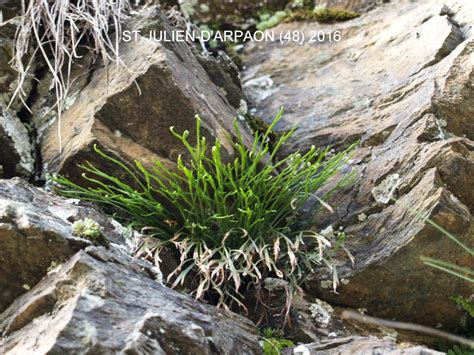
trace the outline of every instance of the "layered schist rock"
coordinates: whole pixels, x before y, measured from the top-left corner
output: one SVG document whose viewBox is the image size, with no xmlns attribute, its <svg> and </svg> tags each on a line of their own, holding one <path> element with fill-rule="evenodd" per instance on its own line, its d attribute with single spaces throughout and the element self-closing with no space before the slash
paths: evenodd
<svg viewBox="0 0 474 355">
<path fill-rule="evenodd" d="M 121 227 L 94 209 L 78 205 L 76 201 L 66 200 L 37 189 L 18 179 L 0 180 L 0 259 L 2 268 L 0 286 L 0 354 L 88 353 L 167 354 L 258 354 L 260 349 L 253 323 L 233 313 L 221 311 L 195 301 L 192 297 L 172 291 L 160 283 L 160 272 L 153 264 L 130 257 L 131 251 L 124 241 Z M 100 226 L 102 233 L 110 242 L 108 248 L 91 246 L 91 241 L 72 236 L 72 222 L 90 217 Z"/>
<path fill-rule="evenodd" d="M 28 293 L 18 298 L 0 317 L 0 328 L 4 339 L 0 343 L 0 352 L 9 354 L 86 353 L 115 354 L 119 353 L 134 354 L 256 354 L 260 353 L 255 326 L 249 321 L 235 314 L 223 312 L 194 300 L 189 296 L 171 290 L 154 280 L 147 266 L 115 249 L 106 250 L 102 247 L 90 247 L 84 251 L 80 251 L 60 267 L 53 271 Z"/>
<path fill-rule="evenodd" d="M 12 97 L 16 87 L 18 74 L 11 66 L 11 61 L 14 51 L 14 38 L 18 23 L 11 21 L 19 12 L 21 8 L 21 1 L 5 0 L 0 5 L 0 20 L 5 22 L 0 28 L 0 148 L 0 177 L 11 177 L 17 175 L 21 175 L 25 177 L 31 177 L 34 173 L 35 166 L 34 157 L 34 147 L 29 130 L 18 114 L 22 109 L 23 105 L 18 95 L 12 102 Z M 32 78 L 27 77 L 22 88 L 27 96 L 30 92 L 34 84 Z"/>
<path fill-rule="evenodd" d="M 62 113 L 60 121 L 56 118 L 51 124 L 51 113 L 48 109 L 55 99 L 37 100 L 34 109 L 34 120 L 39 130 L 44 171 L 66 173 L 71 177 L 77 175 L 76 165 L 86 160 L 97 161 L 97 157 L 92 148 L 94 144 L 123 159 L 131 161 L 136 159 L 145 163 L 160 160 L 170 166 L 183 151 L 183 147 L 168 130 L 173 125 L 178 133 L 190 129 L 192 139 L 195 126 L 195 115 L 199 114 L 203 120 L 203 134 L 212 140 L 218 137 L 225 141 L 228 132 L 232 132 L 236 110 L 227 99 L 225 78 L 221 87 L 215 86 L 217 71 L 211 79 L 188 45 L 183 41 L 167 42 L 148 39 L 151 32 L 161 37 L 161 30 L 169 34 L 174 30 L 168 23 L 164 15 L 156 5 L 144 9 L 124 25 L 124 30 L 142 31 L 140 35 L 128 42 L 122 42 L 120 49 L 120 64 L 111 64 L 106 68 L 94 63 L 88 68 L 85 59 L 82 67 L 75 74 L 76 80 L 71 88 L 66 110 Z M 234 105 L 238 99 L 233 91 Z M 224 147 L 231 153 L 229 145 Z M 233 90 L 236 85 L 229 85 Z"/>
<path fill-rule="evenodd" d="M 330 8 L 346 9 L 348 10 L 364 12 L 372 9 L 379 4 L 386 3 L 390 2 L 390 0 L 315 0 L 314 2 L 315 6 L 322 6 Z"/>
<path fill-rule="evenodd" d="M 97 222 L 110 241 L 117 244 L 124 244 L 124 240 L 119 229 L 104 215 L 94 208 L 78 205 L 78 201 L 66 200 L 45 192 L 26 183 L 18 178 L 7 180 L 0 180 L 0 260 L 2 267 L 0 282 L 0 312 L 12 303 L 18 296 L 32 288 L 50 269 L 68 259 L 79 250 L 93 244 L 88 240 L 73 236 L 71 227 L 74 222 L 81 219 L 90 218 Z"/>
<path fill-rule="evenodd" d="M 351 336 L 347 337 L 340 337 L 303 345 L 293 348 L 286 349 L 282 352 L 284 355 L 297 354 L 303 354 L 308 353 L 312 355 L 327 355 L 350 354 L 381 354 L 414 355 L 440 355 L 445 353 L 432 350 L 425 347 L 408 343 L 402 344 L 397 344 L 391 337 L 372 337 Z"/>
<path fill-rule="evenodd" d="M 332 145 L 338 150 L 360 139 L 360 144 L 352 163 L 358 178 L 352 186 L 334 195 L 330 202 L 336 211 L 333 215 L 321 210 L 314 215 L 315 226 L 320 229 L 337 222 L 348 235 L 347 246 L 355 258 L 355 265 L 341 256 L 338 275 L 344 280 L 336 293 L 330 292 L 324 273 L 317 274 L 307 287 L 321 298 L 336 304 L 367 309 L 368 314 L 457 329 L 464 315 L 449 298 L 453 295 L 471 296 L 472 290 L 468 283 L 423 265 L 420 256 L 437 258 L 463 266 L 472 267 L 474 260 L 435 228 L 425 225 L 420 216 L 429 217 L 472 247 L 473 239 L 474 185 L 474 43 L 473 38 L 474 2 L 448 1 L 401 2 L 383 5 L 357 19 L 342 23 L 325 25 L 314 22 L 281 24 L 274 31 L 303 30 L 309 36 L 311 31 L 340 32 L 342 40 L 302 45 L 271 43 L 250 44 L 247 48 L 246 70 L 243 75 L 244 86 L 256 114 L 269 121 L 281 105 L 285 106 L 286 116 L 278 128 L 284 130 L 295 125 L 299 127 L 287 150 L 307 149 L 313 144 L 319 146 Z"/>
</svg>

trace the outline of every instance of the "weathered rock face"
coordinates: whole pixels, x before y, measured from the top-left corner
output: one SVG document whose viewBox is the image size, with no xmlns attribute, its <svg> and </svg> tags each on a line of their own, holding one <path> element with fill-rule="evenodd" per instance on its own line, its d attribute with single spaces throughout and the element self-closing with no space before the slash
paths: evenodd
<svg viewBox="0 0 474 355">
<path fill-rule="evenodd" d="M 16 84 L 17 74 L 11 67 L 10 62 L 13 55 L 13 40 L 16 29 L 16 25 L 12 23 L 0 27 L 0 145 L 2 148 L 0 156 L 0 177 L 10 177 L 16 174 L 29 177 L 34 173 L 34 156 L 32 144 L 28 130 L 18 117 L 17 112 L 21 110 L 22 104 L 19 99 L 13 101 L 8 109 Z M 21 7 L 21 1 L 3 1 L 0 5 L 0 22 L 3 15 L 3 21 L 9 20 L 16 15 Z M 31 90 L 32 84 L 31 78 L 27 78 L 23 89 L 27 93 Z"/>
<path fill-rule="evenodd" d="M 33 287 L 47 272 L 54 265 L 65 261 L 80 249 L 91 245 L 90 241 L 72 236 L 71 226 L 74 221 L 86 218 L 92 218 L 101 226 L 111 242 L 123 244 L 124 240 L 109 219 L 95 209 L 77 205 L 67 200 L 55 196 L 33 187 L 18 178 L 8 180 L 0 180 L 0 261 L 1 265 L 0 290 L 0 313 L 8 306 L 21 294 Z"/>
<path fill-rule="evenodd" d="M 2 148 L 2 153 L 0 157 L 0 177 L 9 178 L 18 175 L 26 177 L 31 177 L 34 173 L 35 164 L 33 146 L 30 139 L 30 135 L 27 128 L 20 120 L 14 111 L 7 108 L 7 103 L 0 101 L 0 144 Z"/>
<path fill-rule="evenodd" d="M 3 20 L 7 20 L 13 18 L 21 9 L 21 1 L 15 0 L 3 0 L 0 4 L 0 11 L 2 12 L 3 16 Z"/>
<path fill-rule="evenodd" d="M 67 262 L 44 279 L 28 293 L 22 296 L 0 316 L 0 328 L 4 338 L 0 345 L 0 352 L 15 354 L 73 353 L 128 354 L 259 354 L 260 350 L 254 326 L 250 321 L 231 313 L 224 313 L 194 300 L 189 296 L 178 293 L 165 287 L 151 278 L 143 264 L 117 250 L 92 247 L 79 252 Z"/>
<path fill-rule="evenodd" d="M 342 40 L 303 45 L 257 44 L 248 46 L 244 85 L 257 115 L 269 121 L 282 104 L 286 109 L 285 121 L 278 128 L 285 129 L 296 124 L 300 127 L 287 150 L 301 149 L 332 144 L 338 149 L 360 139 L 361 143 L 352 164 L 359 178 L 353 186 L 336 194 L 331 201 L 336 213 L 318 212 L 314 217 L 315 225 L 320 228 L 339 221 L 349 236 L 347 245 L 357 261 L 353 267 L 349 261 L 340 261 L 339 275 L 347 281 L 334 294 L 325 288 L 324 275 L 320 274 L 307 286 L 321 298 L 340 305 L 367 308 L 368 314 L 450 328 L 458 327 L 462 315 L 448 297 L 458 294 L 469 296 L 472 292 L 467 283 L 424 266 L 419 257 L 428 256 L 471 267 L 474 261 L 446 237 L 407 210 L 406 205 L 424 217 L 428 216 L 472 247 L 474 202 L 472 190 L 474 171 L 473 119 L 474 75 L 474 46 L 472 26 L 474 22 L 474 3 L 463 1 L 448 1 L 413 3 L 406 1 L 383 5 L 357 19 L 342 24 L 324 25 L 316 23 L 281 24 L 275 31 L 302 29 L 308 35 L 311 30 L 330 32 L 341 30 Z M 389 199 L 392 194 L 400 200 L 396 204 Z"/>
<path fill-rule="evenodd" d="M 217 57 L 209 55 L 196 55 L 196 57 L 207 73 L 212 82 L 224 93 L 229 103 L 235 108 L 239 108 L 242 102 L 245 98 L 242 88 L 240 79 L 239 70 L 235 63 L 232 60 L 225 52 L 220 51 Z"/>
<path fill-rule="evenodd" d="M 34 120 L 40 131 L 41 149 L 45 172 L 61 172 L 73 177 L 77 174 L 76 164 L 81 163 L 85 160 L 95 161 L 96 157 L 91 148 L 95 143 L 107 151 L 129 161 L 136 159 L 145 163 L 158 160 L 171 164 L 184 149 L 168 130 L 173 125 L 178 133 L 190 129 L 192 138 L 195 125 L 195 113 L 203 118 L 203 134 L 212 140 L 218 137 L 225 141 L 227 132 L 232 132 L 233 119 L 236 115 L 236 109 L 229 104 L 223 84 L 221 89 L 215 85 L 186 43 L 150 41 L 146 39 L 150 31 L 166 31 L 171 34 L 171 28 L 157 6 L 145 9 L 125 25 L 126 29 L 141 30 L 143 36 L 129 42 L 123 42 L 121 48 L 121 59 L 124 65 L 110 65 L 109 70 L 92 66 L 87 77 L 83 67 L 76 83 L 71 89 L 71 99 L 60 121 L 62 151 L 59 150 L 58 120 L 50 125 L 49 120 L 51 112 L 44 107 L 53 102 L 39 100 L 35 107 Z"/>
<path fill-rule="evenodd" d="M 440 355 L 444 353 L 425 348 L 426 347 L 409 344 L 400 345 L 390 338 L 364 337 L 354 336 L 351 337 L 342 337 L 303 345 L 297 348 L 285 349 L 282 353 L 286 355 L 295 354 L 304 354 L 304 347 L 310 354 L 319 355 L 356 354 L 382 354 L 417 355 Z M 297 351 L 301 348 L 301 352 Z"/>
</svg>

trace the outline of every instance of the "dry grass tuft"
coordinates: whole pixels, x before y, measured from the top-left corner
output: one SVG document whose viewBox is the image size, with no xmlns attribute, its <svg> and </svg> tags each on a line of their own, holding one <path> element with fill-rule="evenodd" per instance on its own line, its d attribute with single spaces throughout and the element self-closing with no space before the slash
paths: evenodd
<svg viewBox="0 0 474 355">
<path fill-rule="evenodd" d="M 44 61 L 52 77 L 52 82 L 56 95 L 56 109 L 58 116 L 59 123 L 71 82 L 71 70 L 74 64 L 86 53 L 91 53 L 95 59 L 101 58 L 106 66 L 112 62 L 120 63 L 119 44 L 122 24 L 132 6 L 129 0 L 31 0 L 27 2 L 22 0 L 22 15 L 15 19 L 19 24 L 15 39 L 14 55 L 11 63 L 13 68 L 18 72 L 18 85 L 12 96 L 12 101 L 19 96 L 25 106 L 25 93 L 22 89 L 27 78 L 34 76 L 33 72 L 34 64 L 39 60 Z M 60 123 L 58 124 L 60 151 L 61 145 Z"/>
</svg>

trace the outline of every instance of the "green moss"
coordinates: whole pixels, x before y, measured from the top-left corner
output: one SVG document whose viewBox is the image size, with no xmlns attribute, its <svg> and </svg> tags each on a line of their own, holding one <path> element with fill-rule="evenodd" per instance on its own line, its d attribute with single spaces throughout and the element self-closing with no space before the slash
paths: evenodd
<svg viewBox="0 0 474 355">
<path fill-rule="evenodd" d="M 280 355 L 282 350 L 289 347 L 295 346 L 295 344 L 290 340 L 284 338 L 283 331 L 278 329 L 268 328 L 263 328 L 260 332 L 262 340 L 263 354 L 266 355 Z"/>
<path fill-rule="evenodd" d="M 359 17 L 361 15 L 355 12 L 334 8 L 317 7 L 313 10 L 297 10 L 291 13 L 285 20 L 289 22 L 300 21 L 310 21 L 329 22 L 344 21 Z"/>
<path fill-rule="evenodd" d="M 268 130 L 270 126 L 261 118 L 250 114 L 246 114 L 245 116 L 245 120 L 251 131 L 257 134 L 263 134 L 268 131 Z M 287 131 L 285 132 L 279 133 L 274 130 L 271 130 L 268 136 L 269 142 L 270 146 L 271 145 L 278 140 L 282 133 L 287 133 Z"/>
<path fill-rule="evenodd" d="M 228 44 L 225 44 L 225 51 L 239 69 L 242 69 L 242 67 L 244 59 L 244 55 L 237 50 L 237 45 L 232 43 Z"/>
<path fill-rule="evenodd" d="M 440 344 L 439 343 L 439 348 L 438 350 L 449 355 L 474 355 L 474 349 L 469 347 L 470 346 L 455 344 L 444 343 L 444 342 Z"/>
<path fill-rule="evenodd" d="M 458 305 L 468 312 L 471 317 L 474 317 L 474 302 L 471 301 L 461 296 L 460 296 L 451 297 L 451 299 Z"/>
<path fill-rule="evenodd" d="M 89 218 L 85 218 L 77 221 L 73 223 L 72 228 L 72 233 L 76 236 L 82 238 L 87 239 L 91 241 L 96 245 L 101 245 L 106 246 L 108 245 L 108 241 L 103 235 L 100 227 L 98 223 Z"/>
<path fill-rule="evenodd" d="M 257 29 L 263 31 L 265 30 L 276 26 L 281 22 L 288 16 L 288 12 L 284 11 L 278 11 L 271 15 L 268 13 L 264 13 L 260 15 L 260 22 L 256 25 Z"/>
</svg>

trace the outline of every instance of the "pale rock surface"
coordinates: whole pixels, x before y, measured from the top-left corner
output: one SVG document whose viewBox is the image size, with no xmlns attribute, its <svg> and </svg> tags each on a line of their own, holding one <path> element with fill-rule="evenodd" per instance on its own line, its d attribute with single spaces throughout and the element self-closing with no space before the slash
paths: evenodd
<svg viewBox="0 0 474 355">
<path fill-rule="evenodd" d="M 1 266 L 0 289 L 0 312 L 12 303 L 18 296 L 32 288 L 47 272 L 68 259 L 79 250 L 93 244 L 88 240 L 73 236 L 71 227 L 73 222 L 85 218 L 90 218 L 97 222 L 110 242 L 120 245 L 125 245 L 123 236 L 110 219 L 95 208 L 80 205 L 76 201 L 68 200 L 52 195 L 32 186 L 20 179 L 16 178 L 8 180 L 0 180 L 0 262 Z"/>
<path fill-rule="evenodd" d="M 0 317 L 0 352 L 11 354 L 85 354 L 89 353 L 106 354 L 256 354 L 261 353 L 256 334 L 256 327 L 248 320 L 230 312 L 224 312 L 194 300 L 191 296 L 178 293 L 153 280 L 149 272 L 149 267 L 116 249 L 107 250 L 102 247 L 90 247 L 84 251 L 80 251 L 58 269 L 51 273 L 29 292 L 16 300 Z"/>
<path fill-rule="evenodd" d="M 11 177 L 16 175 L 20 175 L 26 177 L 31 177 L 34 173 L 35 166 L 34 161 L 34 144 L 30 137 L 30 133 L 17 114 L 23 106 L 18 96 L 12 103 L 12 94 L 15 90 L 17 81 L 17 73 L 11 68 L 10 63 L 13 53 L 13 40 L 16 30 L 16 24 L 12 22 L 0 27 L 0 177 Z M 21 6 L 21 2 L 17 0 L 8 0 L 0 2 L 0 23 L 11 20 L 18 12 Z M 26 78 L 23 89 L 27 96 L 34 84 L 32 78 Z"/>
<path fill-rule="evenodd" d="M 469 283 L 425 266 L 419 258 L 425 256 L 441 259 L 461 266 L 472 267 L 474 260 L 437 230 L 424 224 L 408 207 L 424 217 L 428 216 L 472 247 L 474 226 L 474 142 L 474 3 L 470 1 L 442 0 L 399 1 L 381 5 L 358 18 L 344 23 L 322 24 L 315 22 L 286 23 L 274 28 L 275 32 L 293 30 L 333 32 L 340 29 L 342 41 L 305 44 L 254 43 L 247 47 L 243 80 L 255 114 L 269 122 L 282 104 L 287 112 L 277 129 L 285 130 L 295 125 L 299 127 L 286 150 L 307 149 L 312 145 L 320 146 L 331 145 L 338 150 L 360 139 L 360 145 L 351 164 L 357 175 L 357 180 L 352 186 L 335 194 L 330 201 L 336 212 L 332 215 L 322 208 L 313 216 L 316 228 L 322 229 L 337 222 L 349 236 L 346 245 L 355 258 L 354 266 L 344 254 L 338 260 L 340 278 L 348 279 L 348 283 L 340 285 L 336 294 L 326 287 L 327 273 L 321 272 L 306 286 L 319 297 L 336 305 L 366 308 L 368 314 L 454 329 L 460 325 L 464 315 L 449 298 L 453 295 L 471 296 Z M 253 83 L 257 78 L 270 78 L 273 83 L 273 95 L 257 96 Z"/>
<path fill-rule="evenodd" d="M 373 355 L 377 354 L 392 355 L 440 355 L 445 353 L 432 350 L 425 347 L 408 343 L 402 344 L 398 344 L 392 339 L 388 337 L 380 338 L 371 336 L 367 337 L 355 336 L 341 337 L 308 344 L 301 345 L 296 348 L 285 349 L 281 354 L 288 355 L 292 354 L 297 355 L 309 354 L 314 355 Z"/>
</svg>

